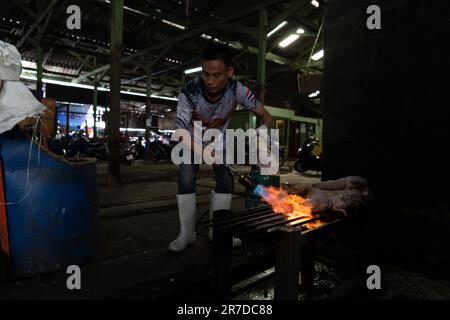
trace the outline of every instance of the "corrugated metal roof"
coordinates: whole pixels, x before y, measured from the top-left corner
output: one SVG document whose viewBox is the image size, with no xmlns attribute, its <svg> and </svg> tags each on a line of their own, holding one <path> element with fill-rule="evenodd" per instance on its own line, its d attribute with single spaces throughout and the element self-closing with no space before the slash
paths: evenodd
<svg viewBox="0 0 450 320">
<path fill-rule="evenodd" d="M 170 41 L 180 35 L 196 28 L 216 25 L 224 19 L 240 13 L 251 8 L 255 10 L 220 27 L 215 27 L 203 32 L 213 38 L 208 39 L 198 34 L 187 40 L 176 43 L 153 68 L 153 72 L 157 74 L 153 79 L 155 86 L 163 87 L 165 91 L 176 93 L 179 88 L 173 83 L 182 83 L 182 71 L 189 62 L 194 63 L 203 47 L 215 39 L 228 43 L 238 65 L 236 69 L 239 74 L 254 80 L 256 76 L 256 67 L 257 55 L 249 47 L 258 48 L 257 32 L 252 35 L 252 30 L 258 30 L 259 13 L 256 6 L 265 1 L 253 0 L 242 1 L 162 0 L 126 0 L 124 14 L 124 57 L 135 54 L 149 47 Z M 55 6 L 44 35 L 42 45 L 44 49 L 45 71 L 56 75 L 63 74 L 74 77 L 94 69 L 94 55 L 96 58 L 98 67 L 109 63 L 109 36 L 110 5 L 108 0 L 72 1 L 81 8 L 81 30 L 68 30 L 66 24 L 67 16 L 65 2 L 61 1 Z M 267 61 L 267 74 L 272 76 L 278 72 L 287 72 L 305 64 L 315 38 L 315 33 L 311 31 L 311 26 L 318 27 L 322 9 L 311 6 L 307 0 L 295 13 L 288 10 L 298 2 L 293 0 L 285 1 L 265 0 L 276 4 L 268 7 L 268 23 L 280 17 L 280 13 L 287 12 L 291 15 L 285 19 L 289 23 L 269 38 L 267 47 L 270 53 L 267 57 L 273 61 Z M 0 25 L 0 39 L 15 44 L 22 38 L 44 12 L 46 8 L 36 8 L 36 1 L 11 1 L 1 0 Z M 145 61 L 143 56 L 123 64 L 123 80 L 138 79 L 129 83 L 145 88 Z M 20 49 L 24 60 L 36 62 L 37 56 L 34 46 L 38 35 L 35 31 Z M 307 32 L 289 47 L 283 49 L 278 46 L 283 37 L 301 27 Z M 321 61 L 312 63 L 313 68 L 321 69 Z M 283 65 L 272 56 L 278 57 L 289 63 Z M 43 16 L 40 26 L 44 26 L 47 16 Z M 156 59 L 161 50 L 152 53 Z M 303 26 L 301 22 L 308 21 L 308 26 Z"/>
</svg>

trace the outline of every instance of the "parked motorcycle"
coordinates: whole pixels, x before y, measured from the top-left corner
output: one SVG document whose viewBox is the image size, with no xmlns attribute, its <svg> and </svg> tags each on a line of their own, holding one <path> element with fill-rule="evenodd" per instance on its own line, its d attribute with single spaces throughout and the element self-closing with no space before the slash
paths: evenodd
<svg viewBox="0 0 450 320">
<path fill-rule="evenodd" d="M 99 160 L 107 160 L 107 159 L 109 152 L 108 147 L 106 142 L 102 142 L 101 141 L 97 142 L 90 142 L 88 147 L 87 148 L 87 156 L 90 157 L 95 158 Z"/>
<path fill-rule="evenodd" d="M 120 160 L 121 162 L 125 162 L 126 164 L 131 165 L 133 162 L 136 156 L 136 150 L 134 146 L 129 143 L 125 142 L 120 144 Z"/>
<path fill-rule="evenodd" d="M 134 153 L 134 158 L 137 159 L 144 159 L 145 157 L 145 142 L 143 138 L 141 137 L 137 138 L 136 140 L 136 138 L 130 139 L 131 148 L 133 149 Z"/>
<path fill-rule="evenodd" d="M 86 139 L 72 136 L 64 136 L 59 139 L 51 138 L 47 138 L 47 144 L 50 151 L 56 154 L 71 158 L 88 157 L 97 159 L 103 161 L 107 160 L 110 153 L 107 142 L 105 141 L 101 141 L 91 142 Z M 120 162 L 131 165 L 134 160 L 137 156 L 136 146 L 126 142 L 120 142 Z"/>
<path fill-rule="evenodd" d="M 76 137 L 72 136 L 63 136 L 58 139 L 54 138 L 47 138 L 47 145 L 50 151 L 56 154 L 71 158 L 76 157 L 92 157 L 91 153 L 96 146 L 92 146 L 86 139 L 80 139 Z"/>
<path fill-rule="evenodd" d="M 173 146 L 171 143 L 167 144 L 163 144 L 162 142 L 155 140 L 154 142 L 150 143 L 150 147 L 151 149 L 150 153 L 152 161 L 156 163 L 160 160 L 165 159 L 168 163 L 172 163 L 171 157 L 171 153 L 173 148 Z"/>
<path fill-rule="evenodd" d="M 309 136 L 311 137 L 307 138 L 299 149 L 297 153 L 297 159 L 294 165 L 294 169 L 301 173 L 308 171 L 306 170 L 322 171 L 322 151 L 318 140 L 316 140 L 314 136 Z"/>
</svg>

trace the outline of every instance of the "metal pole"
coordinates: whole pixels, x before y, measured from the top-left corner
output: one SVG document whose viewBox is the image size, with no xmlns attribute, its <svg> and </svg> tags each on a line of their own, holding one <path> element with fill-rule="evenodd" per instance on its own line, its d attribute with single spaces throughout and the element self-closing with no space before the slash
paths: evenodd
<svg viewBox="0 0 450 320">
<path fill-rule="evenodd" d="M 298 300 L 299 289 L 298 291 L 299 283 L 300 259 L 299 251 L 300 245 L 301 232 L 288 227 L 286 228 L 281 228 L 278 235 L 279 237 L 278 245 L 276 255 L 275 278 L 274 295 L 274 300 Z"/>
<path fill-rule="evenodd" d="M 121 76 L 122 43 L 123 33 L 123 0 L 111 0 L 111 69 L 110 88 L 110 106 L 108 130 L 108 140 L 110 151 L 110 156 L 108 160 L 108 169 L 110 176 L 112 182 L 120 183 L 121 180 L 120 175 L 120 98 Z"/>
<path fill-rule="evenodd" d="M 153 54 L 149 53 L 147 56 L 147 66 L 146 70 L 147 74 L 147 98 L 146 102 L 145 121 L 145 142 L 146 146 L 145 159 L 148 160 L 150 159 L 149 153 L 150 147 L 149 149 L 150 137 L 150 130 L 152 117 L 151 114 L 151 96 L 152 88 L 151 90 L 152 78 L 152 71 L 151 67 L 153 58 Z"/>
<path fill-rule="evenodd" d="M 69 124 L 70 126 L 69 119 L 69 111 L 70 111 L 69 109 L 70 107 L 68 103 L 66 106 L 66 137 L 69 137 Z"/>
<path fill-rule="evenodd" d="M 125 126 L 126 124 L 125 131 L 125 136 L 127 140 L 128 138 L 128 136 L 129 132 L 128 134 L 129 118 L 130 114 L 127 110 L 126 115 L 126 121 Z"/>
<path fill-rule="evenodd" d="M 213 244 L 213 271 L 212 280 L 213 298 L 218 299 L 228 298 L 231 293 L 232 281 L 232 237 L 230 233 L 226 232 L 220 232 L 216 231 L 216 225 L 213 225 L 213 235 L 214 239 Z M 221 219 L 227 212 L 223 210 L 213 212 L 213 217 L 214 221 L 217 219 Z"/>
<path fill-rule="evenodd" d="M 96 139 L 97 137 L 97 111 L 98 97 L 98 93 L 97 89 L 98 87 L 98 83 L 97 79 L 98 75 L 96 73 L 95 75 L 94 83 L 93 102 L 93 112 L 94 116 L 93 129 L 93 138 Z M 94 57 L 94 70 L 96 66 L 96 57 Z"/>
<path fill-rule="evenodd" d="M 43 86 L 42 82 L 43 76 L 43 51 L 41 46 L 40 46 L 36 48 L 37 52 L 37 73 L 36 92 L 37 100 L 42 101 L 43 95 Z"/>
<path fill-rule="evenodd" d="M 257 82 L 257 87 L 259 100 L 264 106 L 265 97 L 266 63 L 267 39 L 267 8 L 261 8 L 259 12 L 259 34 L 258 39 L 259 43 L 258 52 Z"/>
<path fill-rule="evenodd" d="M 36 93 L 36 99 L 42 102 L 43 98 L 43 80 L 42 82 L 43 76 L 43 50 L 41 45 L 36 48 L 37 52 L 37 72 Z M 36 134 L 37 132 L 38 137 L 41 137 L 41 121 L 36 121 L 35 124 L 36 128 L 35 129 Z"/>
</svg>

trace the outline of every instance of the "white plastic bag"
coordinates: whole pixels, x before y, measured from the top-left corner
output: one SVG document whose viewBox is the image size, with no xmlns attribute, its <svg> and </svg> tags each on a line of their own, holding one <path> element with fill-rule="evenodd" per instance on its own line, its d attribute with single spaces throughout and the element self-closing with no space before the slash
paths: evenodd
<svg viewBox="0 0 450 320">
<path fill-rule="evenodd" d="M 32 117 L 42 113 L 45 108 L 33 95 L 29 89 L 24 84 L 19 81 L 3 81 L 3 86 L 0 93 L 0 134 L 11 129 L 19 122 L 28 117 Z"/>
</svg>

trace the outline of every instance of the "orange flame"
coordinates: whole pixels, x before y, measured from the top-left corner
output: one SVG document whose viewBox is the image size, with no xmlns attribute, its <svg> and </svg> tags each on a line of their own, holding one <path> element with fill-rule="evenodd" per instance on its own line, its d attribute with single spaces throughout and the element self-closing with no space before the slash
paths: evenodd
<svg viewBox="0 0 450 320">
<path fill-rule="evenodd" d="M 292 226 L 302 222 L 309 219 L 314 218 L 311 205 L 303 198 L 301 196 L 288 194 L 285 190 L 269 186 L 268 187 L 264 187 L 261 193 L 261 197 L 265 201 L 271 205 L 274 212 L 283 214 L 289 219 L 293 219 L 299 217 L 304 217 L 304 219 L 300 219 L 293 222 L 288 225 Z M 322 223 L 318 220 L 307 223 L 308 224 L 303 225 L 307 228 L 310 229 L 320 226 Z"/>
</svg>

